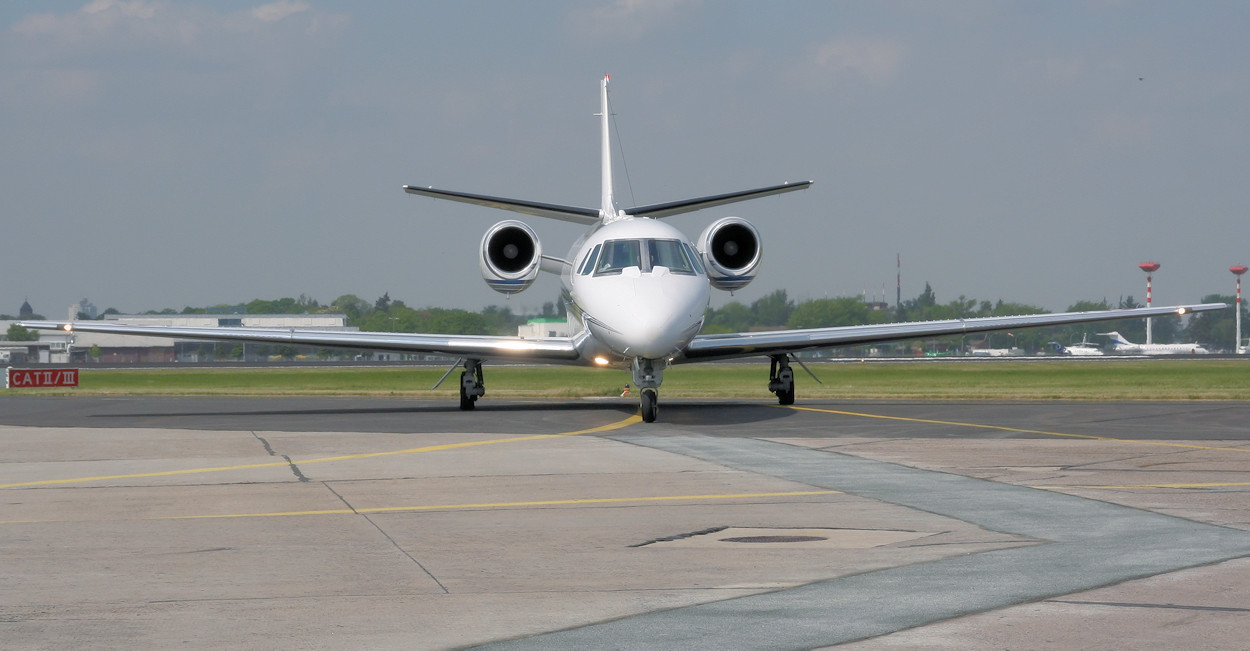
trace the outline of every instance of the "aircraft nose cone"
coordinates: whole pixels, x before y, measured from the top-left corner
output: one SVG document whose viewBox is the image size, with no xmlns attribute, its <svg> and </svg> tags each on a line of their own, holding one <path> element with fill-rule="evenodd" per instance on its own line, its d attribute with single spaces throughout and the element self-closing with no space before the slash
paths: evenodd
<svg viewBox="0 0 1250 651">
<path fill-rule="evenodd" d="M 674 328 L 671 324 L 653 314 L 637 313 L 637 318 L 633 319 L 624 332 L 624 339 L 629 348 L 632 355 L 653 358 L 663 357 L 672 354 L 676 347 L 676 338 L 670 331 Z"/>
</svg>

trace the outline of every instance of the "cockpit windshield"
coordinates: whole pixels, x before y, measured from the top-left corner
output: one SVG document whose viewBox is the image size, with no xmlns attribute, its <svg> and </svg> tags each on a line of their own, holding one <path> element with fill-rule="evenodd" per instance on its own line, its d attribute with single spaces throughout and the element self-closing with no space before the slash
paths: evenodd
<svg viewBox="0 0 1250 651">
<path fill-rule="evenodd" d="M 604 243 L 601 255 L 595 268 L 595 275 L 603 275 L 620 274 L 626 267 L 642 267 L 640 240 L 611 240 Z"/>
<path fill-rule="evenodd" d="M 627 267 L 638 267 L 641 273 L 652 273 L 655 267 L 666 267 L 670 273 L 694 275 L 698 266 L 697 260 L 692 260 L 690 249 L 679 240 L 661 239 L 644 239 L 640 240 L 610 240 L 603 243 L 601 252 L 597 259 L 594 250 L 589 256 L 585 265 L 582 269 L 582 273 L 591 273 L 591 268 L 596 276 L 620 274 Z"/>
</svg>

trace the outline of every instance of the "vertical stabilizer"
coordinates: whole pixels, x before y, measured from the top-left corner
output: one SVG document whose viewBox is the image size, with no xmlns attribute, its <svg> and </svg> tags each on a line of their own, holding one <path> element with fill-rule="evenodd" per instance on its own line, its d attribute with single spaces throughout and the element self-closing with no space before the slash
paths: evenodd
<svg viewBox="0 0 1250 651">
<path fill-rule="evenodd" d="M 609 75 L 605 75 L 601 83 L 601 156 L 601 185 L 602 191 L 600 213 L 601 219 L 605 222 L 613 220 L 618 214 L 614 203 L 611 159 L 608 93 Z"/>
</svg>

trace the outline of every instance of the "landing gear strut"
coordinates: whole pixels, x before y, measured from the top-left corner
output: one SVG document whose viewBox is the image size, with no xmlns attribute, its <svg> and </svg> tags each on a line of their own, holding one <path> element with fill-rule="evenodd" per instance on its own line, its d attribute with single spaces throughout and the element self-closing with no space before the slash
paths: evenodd
<svg viewBox="0 0 1250 651">
<path fill-rule="evenodd" d="M 473 410 L 477 399 L 485 394 L 483 375 L 480 360 L 468 359 L 464 363 L 465 368 L 460 377 L 460 410 Z"/>
<path fill-rule="evenodd" d="M 789 355 L 771 355 L 769 390 L 778 396 L 779 405 L 794 405 L 795 398 L 794 375 L 789 363 Z"/>
</svg>

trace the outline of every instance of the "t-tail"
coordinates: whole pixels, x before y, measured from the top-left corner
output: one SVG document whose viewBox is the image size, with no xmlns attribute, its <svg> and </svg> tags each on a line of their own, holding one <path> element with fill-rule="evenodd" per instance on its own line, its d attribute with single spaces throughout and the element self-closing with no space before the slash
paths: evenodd
<svg viewBox="0 0 1250 651">
<path fill-rule="evenodd" d="M 587 225 L 594 225 L 631 217 L 641 217 L 658 219 L 712 207 L 804 189 L 811 185 L 812 181 L 790 182 L 747 190 L 633 207 L 622 210 L 618 209 L 614 200 L 610 140 L 610 122 L 611 116 L 608 98 L 609 75 L 605 75 L 601 82 L 600 114 L 601 125 L 601 202 L 598 209 L 433 188 L 428 186 L 406 185 L 403 190 L 411 194 L 477 205 Z"/>
<path fill-rule="evenodd" d="M 1134 345 L 1126 339 L 1117 331 L 1113 331 L 1106 333 L 1096 333 L 1100 336 L 1105 336 L 1109 337 L 1111 342 L 1116 345 L 1129 346 Z"/>
</svg>

